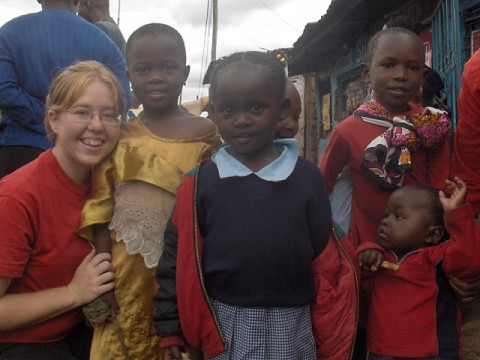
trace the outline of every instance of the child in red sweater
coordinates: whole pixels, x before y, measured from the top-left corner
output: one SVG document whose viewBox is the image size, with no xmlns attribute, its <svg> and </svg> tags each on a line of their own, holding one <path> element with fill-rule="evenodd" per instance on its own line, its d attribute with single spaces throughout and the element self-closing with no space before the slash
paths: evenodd
<svg viewBox="0 0 480 360">
<path fill-rule="evenodd" d="M 425 185 L 415 184 L 403 187 L 391 194 L 385 210 L 385 216 L 378 228 L 378 242 L 363 242 L 357 250 L 359 264 L 367 268 L 361 285 L 372 296 L 367 325 L 369 360 L 391 360 L 399 358 L 428 359 L 460 359 L 460 312 L 455 296 L 448 283 L 448 276 L 456 276 L 474 281 L 479 279 L 480 267 L 477 256 L 480 250 L 480 231 L 470 204 L 465 204 L 466 186 L 463 180 L 456 178 L 454 182 L 447 180 L 447 184 L 451 191 L 451 197 L 447 198 L 445 194 Z M 451 239 L 443 241 L 446 229 Z"/>
<path fill-rule="evenodd" d="M 426 112 L 424 108 L 410 102 L 418 93 L 422 84 L 424 71 L 424 51 L 422 42 L 417 35 L 404 28 L 389 28 L 374 35 L 368 44 L 366 62 L 363 69 L 364 77 L 372 83 L 373 99 L 362 104 L 353 115 L 338 124 L 330 137 L 321 162 L 320 168 L 325 178 L 328 191 L 332 192 L 339 175 L 347 165 L 350 169 L 353 183 L 351 218 L 349 236 L 355 247 L 364 241 L 372 241 L 376 237 L 375 230 L 383 215 L 383 210 L 392 191 L 403 185 L 414 183 L 422 183 L 441 189 L 444 185 L 444 179 L 449 178 L 450 154 L 446 140 L 449 128 L 449 121 L 445 114 Z"/>
<path fill-rule="evenodd" d="M 365 79 L 371 83 L 372 99 L 364 103 L 349 117 L 336 126 L 330 137 L 319 167 L 324 175 L 328 192 L 332 192 L 340 174 L 347 166 L 350 171 L 352 183 L 351 210 L 351 221 L 348 228 L 348 237 L 355 247 L 364 241 L 373 241 L 376 237 L 376 229 L 382 218 L 385 206 L 392 191 L 404 185 L 415 183 L 425 184 L 441 189 L 449 176 L 450 164 L 450 153 L 446 140 L 449 129 L 449 121 L 445 114 L 434 114 L 411 102 L 418 94 L 422 85 L 424 73 L 424 50 L 422 41 L 415 33 L 403 28 L 389 28 L 376 33 L 368 43 L 366 58 L 362 71 Z M 362 306 L 359 327 L 363 328 L 366 312 Z M 366 358 L 358 346 L 355 351 L 357 358 Z M 356 340 L 363 344 L 363 333 L 359 332 Z"/>
</svg>

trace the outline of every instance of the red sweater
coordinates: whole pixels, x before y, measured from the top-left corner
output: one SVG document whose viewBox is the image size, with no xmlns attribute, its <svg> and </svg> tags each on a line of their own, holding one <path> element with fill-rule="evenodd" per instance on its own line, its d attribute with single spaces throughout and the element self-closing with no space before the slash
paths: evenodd
<svg viewBox="0 0 480 360">
<path fill-rule="evenodd" d="M 369 352 L 385 356 L 398 357 L 424 357 L 437 356 L 443 359 L 460 359 L 460 334 L 461 316 L 456 298 L 448 283 L 448 276 L 453 276 L 470 281 L 478 281 L 480 277 L 480 262 L 477 255 L 480 251 L 480 229 L 475 220 L 471 207 L 466 204 L 445 215 L 445 227 L 452 238 L 435 246 L 423 248 L 406 254 L 400 261 L 393 252 L 384 251 L 385 260 L 401 265 L 397 271 L 382 268 L 373 274 L 365 270 L 366 275 L 362 280 L 362 285 L 371 295 L 371 302 L 367 326 Z M 365 242 L 356 251 L 360 252 L 372 248 L 381 249 L 377 244 Z"/>
<path fill-rule="evenodd" d="M 452 165 L 452 175 L 457 176 L 464 180 L 468 185 L 467 201 L 471 203 L 474 208 L 475 213 L 480 213 L 480 152 L 479 148 L 480 140 L 480 52 L 476 52 L 472 57 L 465 65 L 462 77 L 462 87 L 458 99 L 458 124 L 455 135 L 454 148 L 454 153 Z"/>
<path fill-rule="evenodd" d="M 361 170 L 362 157 L 365 149 L 370 142 L 385 131 L 385 127 L 367 123 L 356 117 L 351 116 L 338 124 L 335 128 L 329 139 L 328 143 L 320 163 L 320 169 L 323 173 L 328 191 L 332 192 L 338 176 L 346 165 L 350 166 L 353 183 L 351 219 L 351 223 L 348 237 L 356 247 L 363 241 L 373 241 L 376 237 L 377 228 L 384 215 L 384 211 L 391 191 L 381 189 L 366 175 Z M 427 151 L 421 149 L 413 153 L 411 158 L 413 170 L 406 173 L 403 184 L 422 183 L 438 188 L 444 188 L 445 180 L 449 177 L 450 163 L 450 151 L 446 142 L 440 149 Z M 408 114 L 420 113 L 423 109 L 415 105 Z"/>
</svg>

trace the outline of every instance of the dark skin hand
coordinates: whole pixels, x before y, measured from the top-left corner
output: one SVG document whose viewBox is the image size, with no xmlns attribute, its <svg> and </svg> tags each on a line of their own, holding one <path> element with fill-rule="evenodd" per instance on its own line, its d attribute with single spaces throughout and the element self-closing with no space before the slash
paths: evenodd
<svg viewBox="0 0 480 360">
<path fill-rule="evenodd" d="M 180 347 L 176 346 L 172 346 L 170 347 L 165 349 L 164 354 L 164 360 L 182 360 L 181 351 Z"/>
<path fill-rule="evenodd" d="M 106 253 L 111 254 L 111 241 L 108 228 L 108 224 L 95 224 L 94 227 L 95 246 L 97 253 Z M 117 315 L 120 311 L 120 309 L 113 290 L 112 290 L 100 296 L 99 298 L 110 305 L 111 308 Z"/>
<path fill-rule="evenodd" d="M 449 278 L 449 283 L 459 299 L 464 303 L 472 302 L 476 298 L 480 298 L 480 281 L 473 283 L 468 283 L 459 279 L 452 277 Z M 466 186 L 465 182 L 457 177 L 455 177 L 454 181 L 446 180 L 446 185 L 448 186 L 451 193 L 450 199 L 450 203 L 459 202 L 452 207 L 455 207 L 463 204 L 466 191 Z M 445 205 L 448 200 L 443 192 L 441 192 L 440 198 L 444 206 L 445 212 L 447 212 L 449 208 L 445 208 Z M 455 198 L 464 199 L 461 201 Z"/>
<path fill-rule="evenodd" d="M 384 259 L 384 256 L 382 252 L 376 249 L 369 249 L 364 251 L 363 251 L 359 254 L 358 255 L 358 259 L 359 265 L 360 267 L 364 266 L 369 269 L 373 272 L 377 271 Z"/>
<path fill-rule="evenodd" d="M 450 285 L 456 294 L 459 299 L 464 303 L 469 303 L 476 299 L 480 299 L 480 281 L 473 283 L 468 283 L 459 279 L 452 277 L 450 277 L 449 281 Z"/>
</svg>

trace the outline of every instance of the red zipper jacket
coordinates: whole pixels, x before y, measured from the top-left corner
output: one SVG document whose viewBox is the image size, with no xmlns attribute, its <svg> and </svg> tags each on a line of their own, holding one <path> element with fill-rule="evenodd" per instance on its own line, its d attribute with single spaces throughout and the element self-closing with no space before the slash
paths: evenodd
<svg viewBox="0 0 480 360">
<path fill-rule="evenodd" d="M 187 343 L 195 347 L 201 348 L 206 358 L 214 357 L 225 350 L 225 343 L 205 288 L 202 260 L 204 240 L 201 236 L 196 219 L 195 204 L 198 172 L 201 165 L 186 175 L 176 194 L 176 206 L 165 233 L 165 247 L 157 269 L 156 277 L 160 287 L 153 300 L 157 310 L 153 320 L 154 326 L 162 341 L 161 346 L 165 348 L 174 345 L 183 346 Z M 353 257 L 354 251 L 352 247 L 342 234 L 338 235 L 333 229 L 329 241 L 325 249 L 315 260 L 312 267 L 316 290 L 316 298 L 311 306 L 314 335 L 317 345 L 317 359 L 343 360 L 351 359 L 358 316 L 358 269 Z"/>
<path fill-rule="evenodd" d="M 397 271 L 382 268 L 372 274 L 367 268 L 362 277 L 362 287 L 372 295 L 367 329 L 369 351 L 380 355 L 398 357 L 427 357 L 436 356 L 446 359 L 461 359 L 460 333 L 461 315 L 458 302 L 448 283 L 448 277 L 453 276 L 473 283 L 480 279 L 480 262 L 477 257 L 480 252 L 480 230 L 470 204 L 465 204 L 444 215 L 445 227 L 450 236 L 449 240 L 430 247 L 426 247 L 410 252 L 400 259 L 391 251 L 385 250 L 375 243 L 364 242 L 357 249 L 357 253 L 370 249 L 377 249 L 384 252 L 385 260 L 400 265 Z"/>
</svg>

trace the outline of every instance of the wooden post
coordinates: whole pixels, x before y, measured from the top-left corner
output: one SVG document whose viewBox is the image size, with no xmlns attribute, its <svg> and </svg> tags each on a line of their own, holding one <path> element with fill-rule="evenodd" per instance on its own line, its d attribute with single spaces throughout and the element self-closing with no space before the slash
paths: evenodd
<svg viewBox="0 0 480 360">
<path fill-rule="evenodd" d="M 218 20 L 218 0 L 212 0 L 212 17 L 213 21 L 212 32 L 212 40 L 211 57 L 211 61 L 215 61 L 216 59 L 217 36 Z"/>
</svg>

